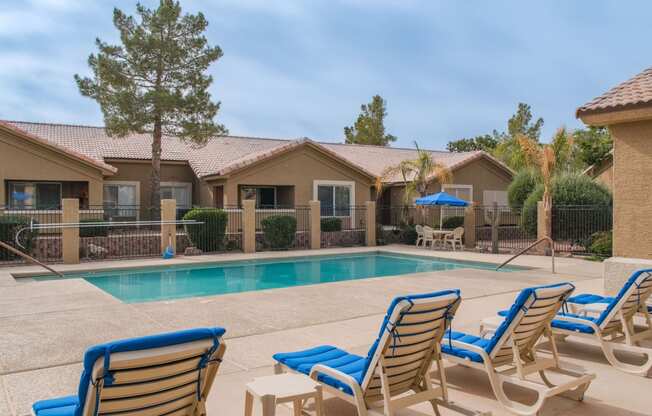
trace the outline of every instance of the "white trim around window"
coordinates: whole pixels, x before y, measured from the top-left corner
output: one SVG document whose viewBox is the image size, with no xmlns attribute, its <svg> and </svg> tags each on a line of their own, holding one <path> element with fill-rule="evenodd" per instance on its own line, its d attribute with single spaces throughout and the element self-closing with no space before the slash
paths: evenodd
<svg viewBox="0 0 652 416">
<path fill-rule="evenodd" d="M 447 189 L 463 189 L 468 190 L 469 195 L 469 199 L 459 197 L 456 193 L 452 195 L 458 198 L 466 200 L 471 203 L 473 203 L 473 185 L 463 184 L 442 184 L 442 191 L 447 193 Z M 464 215 L 464 208 L 458 207 L 442 206 L 442 217 L 446 218 L 450 216 L 455 216 Z"/>
<path fill-rule="evenodd" d="M 183 208 L 188 208 L 188 209 L 192 207 L 192 183 L 188 182 L 161 182 L 160 185 L 161 188 L 165 187 L 169 187 L 186 188 L 186 193 L 187 199 L 184 204 Z M 179 207 L 182 205 L 177 202 L 177 206 Z"/>
<path fill-rule="evenodd" d="M 104 193 L 104 186 L 117 185 L 134 186 L 135 188 L 135 205 L 139 207 L 140 205 L 140 181 L 121 181 L 105 180 L 103 184 L 103 191 Z M 104 194 L 103 193 L 103 198 L 104 198 Z"/>
<path fill-rule="evenodd" d="M 473 185 L 461 184 L 442 184 L 442 191 L 444 192 L 448 192 L 445 190 L 450 188 L 457 189 L 468 189 L 469 191 L 469 196 L 470 200 L 467 202 L 473 202 Z M 452 195 L 456 197 L 458 196 L 454 195 Z"/>
<path fill-rule="evenodd" d="M 349 187 L 350 191 L 350 197 L 349 206 L 355 206 L 355 181 L 322 180 L 313 180 L 313 200 L 318 200 L 318 190 L 319 186 L 334 186 Z M 346 216 L 338 216 L 341 218 L 351 218 L 351 224 L 355 224 L 355 210 L 351 209 L 349 211 L 350 215 Z"/>
</svg>

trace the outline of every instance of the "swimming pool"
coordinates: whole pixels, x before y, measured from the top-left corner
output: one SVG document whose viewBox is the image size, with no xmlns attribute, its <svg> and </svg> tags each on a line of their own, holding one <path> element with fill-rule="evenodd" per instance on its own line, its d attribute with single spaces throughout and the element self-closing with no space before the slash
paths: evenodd
<svg viewBox="0 0 652 416">
<path fill-rule="evenodd" d="M 494 270 L 497 265 L 488 263 L 471 262 L 380 252 L 347 255 L 307 256 L 280 259 L 237 261 L 206 264 L 140 268 L 73 274 L 66 274 L 66 278 L 83 278 L 92 284 L 124 302 L 133 303 L 212 295 L 314 284 L 378 277 L 402 275 L 421 272 L 449 270 L 463 268 Z M 516 267 L 506 267 L 500 270 L 506 272 L 524 269 Z M 52 277 L 34 277 L 38 280 L 52 279 Z"/>
</svg>

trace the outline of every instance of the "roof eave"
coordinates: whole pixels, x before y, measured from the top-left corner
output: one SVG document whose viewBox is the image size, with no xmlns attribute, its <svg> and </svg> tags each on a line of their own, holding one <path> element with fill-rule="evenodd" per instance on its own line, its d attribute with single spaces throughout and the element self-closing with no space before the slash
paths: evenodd
<svg viewBox="0 0 652 416">
<path fill-rule="evenodd" d="M 586 124 L 592 126 L 606 126 L 616 124 L 648 120 L 652 120 L 652 103 L 646 103 L 637 105 L 627 106 L 612 107 L 599 110 L 588 110 L 580 108 L 576 111 L 576 117 Z"/>
</svg>

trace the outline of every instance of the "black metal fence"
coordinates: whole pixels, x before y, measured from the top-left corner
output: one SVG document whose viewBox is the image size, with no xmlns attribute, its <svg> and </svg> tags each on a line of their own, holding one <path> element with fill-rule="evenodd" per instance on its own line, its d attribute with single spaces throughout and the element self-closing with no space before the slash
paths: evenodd
<svg viewBox="0 0 652 416">
<path fill-rule="evenodd" d="M 242 250 L 242 209 L 234 205 L 220 209 L 212 207 L 196 207 L 183 213 L 178 213 L 177 218 L 181 220 L 195 220 L 198 224 L 177 225 L 176 250 L 178 254 L 194 255 Z"/>
<path fill-rule="evenodd" d="M 161 255 L 161 229 L 159 224 L 132 224 L 136 222 L 151 221 L 157 219 L 160 214 L 159 210 L 150 209 L 146 207 L 136 206 L 109 206 L 99 205 L 90 207 L 86 210 L 80 210 L 80 221 L 83 225 L 79 228 L 80 246 L 80 260 L 87 261 L 110 259 L 122 259 L 144 257 L 155 257 Z M 103 223 L 96 227 L 92 226 L 94 222 Z M 117 223 L 109 226 L 105 223 Z M 118 223 L 131 223 L 122 225 Z"/>
<path fill-rule="evenodd" d="M 30 225 L 40 225 L 61 223 L 62 210 L 22 209 L 16 209 L 0 207 L 0 241 L 43 262 L 54 263 L 62 261 L 62 244 L 60 228 L 42 229 L 33 229 Z M 21 264 L 25 262 L 23 258 L 0 247 L 0 264 Z"/>
<path fill-rule="evenodd" d="M 321 216 L 321 247 L 325 248 L 332 247 L 347 247 L 364 245 L 366 242 L 366 206 L 350 206 L 346 207 L 340 207 L 335 210 L 326 210 L 326 212 L 334 212 L 338 215 L 332 216 Z M 322 206 L 322 213 L 325 211 Z"/>
<path fill-rule="evenodd" d="M 310 249 L 310 206 L 295 206 L 284 208 L 280 207 L 274 208 L 259 208 L 255 210 L 256 236 L 256 251 L 274 250 L 305 249 Z M 295 230 L 293 236 L 291 230 L 293 227 Z"/>
<path fill-rule="evenodd" d="M 522 208 L 512 208 L 508 206 L 488 205 L 484 206 L 478 205 L 474 206 L 475 222 L 475 232 L 476 248 L 483 251 L 513 252 L 521 250 L 536 241 L 536 212 L 534 219 L 534 228 L 532 234 L 532 229 L 528 222 L 529 220 L 524 217 Z"/>
<path fill-rule="evenodd" d="M 574 205 L 572 206 L 553 206 L 552 213 L 552 236 L 555 250 L 559 252 L 580 253 L 584 253 L 588 252 L 592 237 L 597 233 L 608 232 L 612 230 L 612 207 L 604 205 L 590 206 L 585 205 L 581 206 Z"/>
</svg>

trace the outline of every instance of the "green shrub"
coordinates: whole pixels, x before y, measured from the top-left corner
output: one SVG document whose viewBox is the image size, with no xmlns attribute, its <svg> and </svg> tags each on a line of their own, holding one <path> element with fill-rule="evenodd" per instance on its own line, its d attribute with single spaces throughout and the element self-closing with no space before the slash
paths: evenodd
<svg viewBox="0 0 652 416">
<path fill-rule="evenodd" d="M 442 228 L 445 229 L 453 229 L 464 226 L 464 216 L 451 216 L 453 217 L 448 217 L 442 220 Z"/>
<path fill-rule="evenodd" d="M 293 245 L 295 237 L 297 223 L 295 217 L 284 215 L 274 215 L 266 218 L 261 221 L 265 241 L 272 249 L 287 249 Z"/>
<path fill-rule="evenodd" d="M 593 254 L 600 257 L 612 257 L 612 232 L 597 232 L 592 235 L 589 241 L 588 247 L 588 251 Z"/>
<path fill-rule="evenodd" d="M 342 221 L 340 218 L 332 217 L 321 218 L 321 232 L 334 232 L 342 230 Z"/>
<path fill-rule="evenodd" d="M 30 226 L 30 218 L 25 216 L 15 215 L 2 215 L 0 218 L 0 241 L 4 242 L 12 247 L 30 254 L 34 247 L 36 239 L 38 235 L 38 230 L 28 231 L 30 230 L 23 231 L 20 235 L 20 239 L 21 243 L 25 248 L 18 247 L 15 242 L 15 234 L 22 228 Z M 5 249 L 0 248 L 0 260 L 12 260 L 18 258 L 15 254 L 11 253 Z"/>
<path fill-rule="evenodd" d="M 203 222 L 203 224 L 193 225 L 186 225 L 185 228 L 189 239 L 192 245 L 205 252 L 222 250 L 224 247 L 224 242 L 228 218 L 228 214 L 223 210 L 215 208 L 194 208 L 183 215 L 183 220 L 195 220 L 199 222 Z"/>
<path fill-rule="evenodd" d="M 585 222 L 579 221 L 579 215 L 583 215 L 579 211 L 571 215 L 565 216 L 560 208 L 566 206 L 589 206 L 594 208 L 586 214 L 603 216 L 603 220 L 594 225 L 608 228 L 611 223 L 611 194 L 607 188 L 584 175 L 574 174 L 567 174 L 554 179 L 552 188 L 553 210 L 560 209 L 557 213 L 553 212 L 552 231 L 555 238 L 566 238 L 585 239 L 597 230 L 587 227 Z M 531 236 L 537 236 L 537 202 L 543 198 L 543 185 L 539 183 L 526 200 L 523 206 L 521 227 Z"/>
<path fill-rule="evenodd" d="M 507 192 L 508 203 L 511 208 L 521 208 L 524 204 L 529 195 L 530 195 L 540 181 L 538 175 L 532 169 L 524 169 L 517 173 L 508 187 Z"/>
<path fill-rule="evenodd" d="M 79 237 L 106 237 L 108 234 L 108 227 L 79 227 Z M 105 221 L 102 219 L 87 219 L 85 220 L 80 220 L 80 224 L 89 224 L 103 222 Z"/>
<path fill-rule="evenodd" d="M 417 235 L 416 229 L 415 225 L 406 225 L 402 228 L 401 233 L 401 240 L 404 244 L 413 245 L 416 243 Z"/>
</svg>

